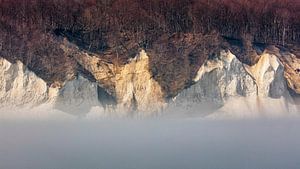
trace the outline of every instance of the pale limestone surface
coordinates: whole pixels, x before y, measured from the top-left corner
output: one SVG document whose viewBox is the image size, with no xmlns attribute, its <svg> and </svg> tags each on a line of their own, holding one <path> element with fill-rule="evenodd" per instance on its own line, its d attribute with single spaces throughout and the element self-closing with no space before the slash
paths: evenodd
<svg viewBox="0 0 300 169">
<path fill-rule="evenodd" d="M 285 60 L 284 59 L 266 51 L 260 55 L 259 61 L 254 66 L 249 66 L 242 63 L 229 51 L 223 51 L 217 56 L 206 61 L 199 70 L 194 80 L 195 84 L 180 92 L 168 105 L 163 92 L 158 82 L 153 79 L 149 66 L 149 57 L 145 51 L 141 50 L 136 57 L 129 60 L 127 64 L 123 65 L 116 65 L 111 63 L 105 62 L 97 57 L 86 54 L 86 57 L 77 57 L 77 62 L 93 75 L 97 82 L 92 82 L 81 75 L 79 75 L 74 79 L 63 84 L 47 86 L 46 82 L 27 69 L 19 60 L 15 63 L 11 63 L 0 57 L 0 111 L 2 115 L 9 109 L 11 113 L 16 109 L 25 109 L 35 115 L 39 114 L 38 111 L 46 110 L 54 113 L 64 112 L 69 115 L 74 115 L 89 118 L 97 118 L 113 116 L 129 116 L 140 117 L 156 115 L 162 112 L 169 113 L 197 114 L 198 116 L 219 117 L 247 117 L 266 116 L 270 115 L 275 116 L 279 116 L 283 113 L 288 114 L 297 114 L 298 110 L 293 102 L 293 99 L 289 96 L 286 83 L 288 83 L 289 87 L 293 86 L 296 91 L 298 83 L 294 76 L 289 76 L 288 71 L 298 66 L 298 63 L 294 55 L 286 55 Z M 99 93 L 100 88 L 107 92 L 115 101 L 114 105 L 103 107 L 102 97 Z"/>
<path fill-rule="evenodd" d="M 24 109 L 30 110 L 34 108 L 41 107 L 49 109 L 56 109 L 72 114 L 88 113 L 90 108 L 93 106 L 100 106 L 97 96 L 97 84 L 89 81 L 81 76 L 79 76 L 75 79 L 71 81 L 66 82 L 62 88 L 58 87 L 51 87 L 47 86 L 46 82 L 37 76 L 32 72 L 25 67 L 24 64 L 19 61 L 15 63 L 11 63 L 5 59 L 0 58 L 0 111 L 4 112 L 12 110 Z"/>
<path fill-rule="evenodd" d="M 99 86 L 103 87 L 115 98 L 117 103 L 116 108 L 114 113 L 127 114 L 134 112 L 135 115 L 141 115 L 141 116 L 154 114 L 160 112 L 161 109 L 165 107 L 165 101 L 163 97 L 164 95 L 160 86 L 152 77 L 149 66 L 149 58 L 144 50 L 141 50 L 135 58 L 129 60 L 127 64 L 123 65 L 115 65 L 111 63 L 107 63 L 100 59 L 94 56 L 86 55 L 86 57 L 78 57 L 77 59 L 80 64 L 87 70 L 92 73 L 95 78 L 99 84 Z"/>
<path fill-rule="evenodd" d="M 11 63 L 5 59 L 0 58 L 0 103 L 1 107 L 7 106 L 12 107 L 25 106 L 23 105 L 30 106 L 34 106 L 42 103 L 46 101 L 48 97 L 48 88 L 46 83 L 41 79 L 37 77 L 34 73 L 30 71 L 19 61 L 15 63 Z"/>
<path fill-rule="evenodd" d="M 242 63 L 229 51 L 221 51 L 220 55 L 212 59 L 207 60 L 199 70 L 197 75 L 195 78 L 195 84 L 179 93 L 177 97 L 173 99 L 168 108 L 167 112 L 178 111 L 184 111 L 188 113 L 193 113 L 197 112 L 204 116 L 209 115 L 210 117 L 220 115 L 224 116 L 249 117 L 266 115 L 277 116 L 280 114 L 297 114 L 298 111 L 291 98 L 288 92 L 284 75 L 284 66 L 275 55 L 266 52 L 261 55 L 259 61 L 254 66 L 249 66 Z"/>
</svg>

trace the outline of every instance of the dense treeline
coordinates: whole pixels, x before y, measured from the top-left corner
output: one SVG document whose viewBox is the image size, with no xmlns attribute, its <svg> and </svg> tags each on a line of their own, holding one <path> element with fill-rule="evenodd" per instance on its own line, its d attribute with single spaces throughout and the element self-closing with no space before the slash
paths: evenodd
<svg viewBox="0 0 300 169">
<path fill-rule="evenodd" d="M 170 34 L 181 32 L 202 33 L 208 33 L 214 30 L 227 37 L 240 38 L 245 34 L 252 34 L 254 41 L 265 43 L 272 43 L 284 45 L 287 43 L 294 43 L 299 42 L 300 36 L 300 2 L 297 0 L 166 0 L 153 1 L 151 0 L 62 0 L 64 1 L 55 0 L 51 1 L 47 0 L 1 0 L 0 5 L 1 9 L 0 13 L 2 23 L 22 29 L 33 30 L 37 28 L 45 32 L 53 32 L 74 38 L 84 47 L 93 51 L 103 51 L 109 47 L 109 41 L 114 41 L 111 39 L 127 38 L 147 47 L 156 38 L 165 33 Z"/>
<path fill-rule="evenodd" d="M 146 49 L 151 59 L 151 67 L 154 77 L 159 83 L 165 83 L 164 90 L 176 91 L 178 86 L 176 79 L 185 79 L 182 83 L 187 84 L 207 57 L 214 55 L 220 47 L 231 47 L 232 51 L 240 53 L 239 58 L 244 62 L 252 65 L 255 61 L 255 57 L 256 51 L 253 50 L 252 44 L 272 44 L 282 46 L 299 46 L 300 40 L 300 0 L 294 0 L 0 0 L 0 55 L 11 60 L 20 59 L 39 75 L 50 83 L 56 80 L 64 81 L 66 74 L 70 74 L 77 66 L 75 61 L 59 48 L 64 37 L 86 51 L 97 53 L 102 57 L 117 63 L 126 61 L 129 57 L 133 57 L 140 48 Z M 228 41 L 244 46 L 235 48 L 227 44 Z M 64 72 L 58 75 L 57 71 Z"/>
</svg>

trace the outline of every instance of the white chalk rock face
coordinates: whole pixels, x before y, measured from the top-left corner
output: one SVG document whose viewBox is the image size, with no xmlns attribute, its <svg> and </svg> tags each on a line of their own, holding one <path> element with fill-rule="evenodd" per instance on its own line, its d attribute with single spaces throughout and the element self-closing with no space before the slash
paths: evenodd
<svg viewBox="0 0 300 169">
<path fill-rule="evenodd" d="M 257 90 L 258 96 L 278 98 L 282 96 L 287 90 L 286 81 L 284 77 L 284 67 L 283 65 L 275 55 L 264 52 L 260 57 L 259 62 L 252 66 L 245 65 L 245 67 L 248 73 L 252 76 L 255 81 L 257 85 Z"/>
<path fill-rule="evenodd" d="M 269 111 L 277 105 L 280 105 L 280 109 L 276 109 L 282 113 L 289 112 L 296 112 L 295 108 L 288 101 L 288 94 L 286 85 L 286 81 L 284 77 L 284 68 L 276 56 L 268 53 L 263 53 L 260 59 L 256 65 L 252 66 L 245 65 L 238 60 L 231 52 L 222 51 L 219 56 L 207 60 L 199 70 L 197 75 L 194 80 L 195 84 L 179 93 L 178 95 L 170 105 L 170 109 L 174 109 L 175 106 L 177 110 L 181 109 L 189 113 L 193 112 L 197 112 L 203 115 L 220 112 L 223 114 L 235 112 L 262 112 L 261 105 L 265 107 L 270 107 Z M 277 101 L 285 104 L 275 104 Z M 246 114 L 243 115 L 245 118 Z"/>
<path fill-rule="evenodd" d="M 69 114 L 78 115 L 86 114 L 94 107 L 99 107 L 102 111 L 102 107 L 98 100 L 97 88 L 97 84 L 90 81 L 79 75 L 78 77 L 71 81 L 66 82 L 61 88 L 55 87 L 48 87 L 46 82 L 40 78 L 27 68 L 22 62 L 18 61 L 15 63 L 11 63 L 5 59 L 1 58 L 0 59 L 0 108 L 1 113 L 10 111 L 10 113 L 17 112 L 22 112 L 21 110 L 28 112 L 38 112 L 36 111 L 45 112 L 65 112 Z"/>
<path fill-rule="evenodd" d="M 219 56 L 212 59 L 207 60 L 201 68 L 200 68 L 196 77 L 194 80 L 195 84 L 179 93 L 179 94 L 176 98 L 175 104 L 185 104 L 189 106 L 196 105 L 200 103 L 205 103 L 205 105 L 210 105 L 209 108 L 214 108 L 216 109 L 224 105 L 225 101 L 230 97 L 239 96 L 251 96 L 257 94 L 257 87 L 254 80 L 245 69 L 243 64 L 232 54 L 229 52 L 222 51 Z"/>
<path fill-rule="evenodd" d="M 84 115 L 88 113 L 92 108 L 93 107 L 97 106 L 101 106 L 99 102 L 98 97 L 97 91 L 98 85 L 95 83 L 91 82 L 80 75 L 79 76 L 74 79 L 74 80 L 66 82 L 66 84 L 60 89 L 58 91 L 57 95 L 55 99 L 54 108 L 58 109 L 71 114 L 78 115 Z"/>
<path fill-rule="evenodd" d="M 118 116 L 126 116 L 130 115 L 137 116 L 147 116 L 157 114 L 165 105 L 165 101 L 163 97 L 163 93 L 159 84 L 152 77 L 149 66 L 149 58 L 144 50 L 141 50 L 136 57 L 128 61 L 128 63 L 122 66 L 106 64 L 107 67 L 97 64 L 100 60 L 87 56 L 84 61 L 87 69 L 94 75 L 96 79 L 104 80 L 103 84 L 89 81 L 80 75 L 74 79 L 63 84 L 47 86 L 46 82 L 27 69 L 22 63 L 18 61 L 13 64 L 1 58 L 0 73 L 0 104 L 9 107 L 18 107 L 22 108 L 27 107 L 31 108 L 42 107 L 47 108 L 47 110 L 54 109 L 71 114 L 84 116 L 88 113 L 92 112 L 93 116 L 97 116 L 104 112 Z M 112 91 L 113 95 L 108 92 Z M 111 86 L 108 88 L 104 87 Z"/>
<path fill-rule="evenodd" d="M 15 63 L 11 63 L 5 59 L 0 58 L 0 103 L 1 107 L 14 107 L 25 106 L 30 107 L 38 105 L 46 101 L 48 97 L 48 88 L 46 83 L 41 79 L 37 77 L 34 73 L 30 71 L 19 61 Z"/>
</svg>

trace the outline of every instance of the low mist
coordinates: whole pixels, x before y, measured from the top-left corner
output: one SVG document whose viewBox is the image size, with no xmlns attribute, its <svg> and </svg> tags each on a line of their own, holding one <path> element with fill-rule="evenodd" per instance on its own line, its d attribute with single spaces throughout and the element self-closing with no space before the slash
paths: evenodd
<svg viewBox="0 0 300 169">
<path fill-rule="evenodd" d="M 0 120 L 0 168 L 7 169 L 120 169 L 216 169 L 298 169 L 300 165 L 300 119 L 273 119 L 239 120 L 211 120 L 195 117 L 193 118 L 163 118 L 138 120 L 128 119 L 117 119 L 87 120 L 82 118 L 70 120 Z"/>
</svg>

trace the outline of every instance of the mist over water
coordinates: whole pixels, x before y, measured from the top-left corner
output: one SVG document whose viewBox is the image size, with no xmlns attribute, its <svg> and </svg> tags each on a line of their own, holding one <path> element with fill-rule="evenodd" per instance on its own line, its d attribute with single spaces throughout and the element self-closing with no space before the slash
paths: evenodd
<svg viewBox="0 0 300 169">
<path fill-rule="evenodd" d="M 300 165 L 300 119 L 267 119 L 245 120 L 210 120 L 199 118 L 183 118 L 161 119 L 152 119 L 137 120 L 129 119 L 107 120 L 87 120 L 83 119 L 71 120 L 0 120 L 0 168 L 7 169 L 154 169 L 242 169 L 298 169 Z"/>
</svg>

